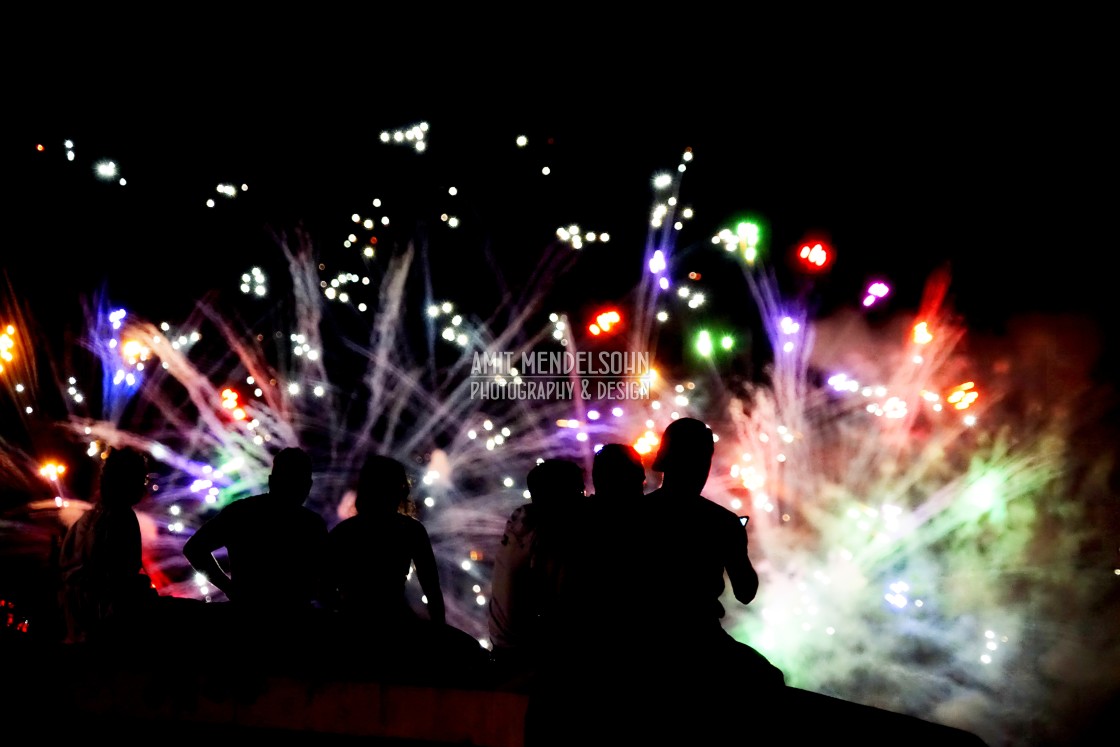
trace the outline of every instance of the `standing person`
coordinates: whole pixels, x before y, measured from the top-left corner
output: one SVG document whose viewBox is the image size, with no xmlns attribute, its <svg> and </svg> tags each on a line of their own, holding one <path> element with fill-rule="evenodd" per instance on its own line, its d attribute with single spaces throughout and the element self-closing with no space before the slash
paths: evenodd
<svg viewBox="0 0 1120 747">
<path fill-rule="evenodd" d="M 113 448 L 104 459 L 99 479 L 99 494 L 94 506 L 83 514 L 67 531 L 59 552 L 59 568 L 62 575 L 61 603 L 66 623 L 66 643 L 81 643 L 96 640 L 106 632 L 106 626 L 136 620 L 158 595 L 143 567 L 141 535 L 138 519 L 133 509 L 147 494 L 148 474 L 146 457 L 131 447 Z"/>
<path fill-rule="evenodd" d="M 372 455 L 364 463 L 358 477 L 355 501 L 356 514 L 331 529 L 328 542 L 328 578 L 348 648 L 343 658 L 365 669 L 364 653 L 368 652 L 383 678 L 426 684 L 454 684 L 481 680 L 486 654 L 480 643 L 466 632 L 447 624 L 445 603 L 431 539 L 423 523 L 414 517 L 414 507 L 410 497 L 411 485 L 404 465 L 388 456 Z M 426 617 L 415 611 L 406 593 L 406 582 L 414 567 L 426 604 Z M 372 649 L 352 644 L 359 641 L 373 642 Z"/>
<path fill-rule="evenodd" d="M 510 687 L 523 687 L 530 681 L 542 654 L 542 644 L 549 634 L 549 627 L 557 622 L 554 617 L 574 529 L 574 521 L 582 512 L 585 499 L 584 474 L 577 463 L 565 459 L 549 459 L 535 466 L 526 476 L 531 502 L 515 509 L 508 518 L 495 559 L 488 610 L 488 627 L 498 682 Z"/>
<path fill-rule="evenodd" d="M 327 532 L 326 523 L 320 515 L 303 505 L 309 495 L 313 482 L 311 457 L 301 448 L 289 447 L 276 454 L 268 481 L 268 492 L 232 502 L 199 528 L 184 544 L 184 554 L 192 567 L 226 595 L 230 602 L 245 610 L 281 613 L 310 610 L 322 595 Z M 228 573 L 220 565 L 214 554 L 224 547 L 227 553 Z"/>
</svg>

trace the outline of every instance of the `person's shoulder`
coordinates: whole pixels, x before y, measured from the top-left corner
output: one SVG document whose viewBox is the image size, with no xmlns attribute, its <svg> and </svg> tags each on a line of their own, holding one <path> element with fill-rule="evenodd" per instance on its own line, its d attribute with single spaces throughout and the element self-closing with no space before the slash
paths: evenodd
<svg viewBox="0 0 1120 747">
<path fill-rule="evenodd" d="M 103 513 L 102 509 L 99 504 L 95 504 L 88 509 L 86 509 L 70 527 L 76 531 L 90 525 Z"/>
<path fill-rule="evenodd" d="M 698 510 L 713 521 L 718 521 L 722 523 L 739 525 L 738 515 L 726 507 L 719 504 L 707 497 L 701 495 L 699 501 L 697 502 Z"/>
<path fill-rule="evenodd" d="M 309 525 L 317 528 L 321 527 L 325 532 L 326 528 L 326 522 L 321 514 L 305 506 L 299 506 L 299 514 Z"/>
<path fill-rule="evenodd" d="M 523 520 L 528 517 L 532 517 L 535 512 L 536 507 L 531 503 L 522 503 L 512 510 L 509 515 L 509 520 L 515 520 L 513 519 Z"/>
<path fill-rule="evenodd" d="M 337 536 L 343 536 L 353 531 L 357 524 L 357 516 L 351 516 L 337 523 L 334 527 L 330 529 L 329 534 Z"/>
<path fill-rule="evenodd" d="M 532 531 L 535 525 L 537 512 L 532 503 L 527 503 L 519 506 L 512 511 L 507 520 L 506 527 L 507 531 L 520 535 Z"/>
<path fill-rule="evenodd" d="M 422 521 L 415 517 L 400 513 L 394 514 L 394 520 L 398 526 L 402 527 L 407 531 L 417 534 L 422 534 L 427 535 L 427 530 Z"/>
<path fill-rule="evenodd" d="M 104 508 L 95 512 L 91 512 L 93 521 L 99 523 L 107 523 L 115 526 L 123 524 L 129 525 L 134 523 L 138 525 L 138 519 L 135 513 L 131 507 L 117 507 L 115 508 Z"/>
<path fill-rule="evenodd" d="M 224 515 L 228 516 L 248 513 L 260 510 L 264 506 L 267 496 L 263 494 L 256 494 L 236 499 L 227 504 L 219 511 L 219 515 Z"/>
<path fill-rule="evenodd" d="M 527 548 L 532 542 L 535 525 L 533 519 L 534 513 L 532 504 L 523 504 L 512 511 L 506 522 L 501 541 L 502 547 L 512 547 L 522 549 Z"/>
</svg>

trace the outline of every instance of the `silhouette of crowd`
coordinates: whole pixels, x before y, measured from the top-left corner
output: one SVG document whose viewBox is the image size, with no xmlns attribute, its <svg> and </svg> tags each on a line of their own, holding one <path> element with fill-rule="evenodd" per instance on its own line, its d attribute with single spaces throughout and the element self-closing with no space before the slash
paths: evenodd
<svg viewBox="0 0 1120 747">
<path fill-rule="evenodd" d="M 320 673 L 429 684 L 476 685 L 525 692 L 529 697 L 525 742 L 533 744 L 569 744 L 594 732 L 629 741 L 680 736 L 722 738 L 736 734 L 739 724 L 727 722 L 736 702 L 766 703 L 784 689 L 783 673 L 721 627 L 726 579 L 737 602 L 751 604 L 760 582 L 748 554 L 747 531 L 737 515 L 702 496 L 714 453 L 713 434 L 703 422 L 682 417 L 666 429 L 651 468 L 663 476 L 657 488 L 646 494 L 646 467 L 632 446 L 607 443 L 595 455 L 589 496 L 582 466 L 568 459 L 541 460 L 526 476 L 530 500 L 510 513 L 496 551 L 488 603 L 489 647 L 449 623 L 432 541 L 413 504 L 407 467 L 389 456 L 371 455 L 353 482 L 355 514 L 332 527 L 305 504 L 314 486 L 312 459 L 302 448 L 285 448 L 274 456 L 267 492 L 232 502 L 199 526 L 182 549 L 188 563 L 229 601 L 211 604 L 159 595 L 144 570 L 139 525 L 133 508 L 147 493 L 147 463 L 142 453 L 127 447 L 112 450 L 104 460 L 97 503 L 68 530 L 60 551 L 61 599 L 69 643 L 124 645 L 179 626 L 191 626 L 207 647 L 210 660 L 231 666 L 315 666 Z M 424 597 L 419 610 L 406 592 L 413 571 Z"/>
</svg>

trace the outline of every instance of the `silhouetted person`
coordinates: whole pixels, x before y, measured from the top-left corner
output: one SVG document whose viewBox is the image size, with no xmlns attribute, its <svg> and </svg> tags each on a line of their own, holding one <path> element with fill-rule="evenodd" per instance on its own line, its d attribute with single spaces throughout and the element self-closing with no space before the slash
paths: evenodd
<svg viewBox="0 0 1120 747">
<path fill-rule="evenodd" d="M 428 532 L 422 522 L 413 516 L 414 507 L 410 499 L 411 485 L 404 465 L 390 457 L 375 455 L 368 458 L 359 473 L 355 501 L 356 514 L 334 526 L 329 535 L 329 561 L 328 576 L 341 618 L 339 630 L 348 648 L 336 654 L 359 672 L 419 684 L 455 684 L 482 681 L 487 655 L 481 644 L 466 632 L 448 624 L 436 558 Z M 407 596 L 406 583 L 413 567 L 426 602 L 427 617 L 418 614 Z"/>
<path fill-rule="evenodd" d="M 578 638 L 580 647 L 614 647 L 612 639 L 627 629 L 623 621 L 629 603 L 620 576 L 630 564 L 629 540 L 635 515 L 643 495 L 647 475 L 640 455 L 630 444 L 610 443 L 602 446 L 594 457 L 592 469 L 593 494 L 583 505 L 579 519 L 571 523 L 571 552 L 567 562 L 560 592 L 560 605 L 564 619 L 560 635 L 573 646 Z"/>
<path fill-rule="evenodd" d="M 147 494 L 148 474 L 146 458 L 137 450 L 126 447 L 112 449 L 104 459 L 99 479 L 99 494 L 96 503 L 68 529 L 59 552 L 59 568 L 62 575 L 61 603 L 67 627 L 66 642 L 77 643 L 94 640 L 105 631 L 105 624 L 121 622 L 125 618 L 135 618 L 158 595 L 143 568 L 141 536 L 138 519 L 133 509 Z"/>
<path fill-rule="evenodd" d="M 693 738 L 727 738 L 744 733 L 741 708 L 773 708 L 784 686 L 784 674 L 751 647 L 734 639 L 720 624 L 725 611 L 720 601 L 727 579 L 736 600 L 745 605 L 754 600 L 760 581 L 748 555 L 747 531 L 735 513 L 703 497 L 702 492 L 708 478 L 714 453 L 714 435 L 702 421 L 682 417 L 666 427 L 652 468 L 663 474 L 661 486 L 641 500 L 631 552 L 636 575 L 634 590 L 637 599 L 653 607 L 633 629 L 638 648 L 629 650 L 637 689 L 660 717 L 650 725 L 656 733 L 689 734 Z"/>
<path fill-rule="evenodd" d="M 321 516 L 303 505 L 312 487 L 312 463 L 308 454 L 300 448 L 290 447 L 282 450 L 275 456 L 268 482 L 269 492 L 234 501 L 201 526 L 184 544 L 184 554 L 192 566 L 240 608 L 281 613 L 309 610 L 322 594 L 327 534 L 326 524 Z M 214 553 L 223 548 L 227 551 L 228 573 L 219 565 Z"/>
<path fill-rule="evenodd" d="M 602 446 L 594 458 L 592 472 L 592 479 L 594 490 L 593 500 L 630 501 L 641 498 L 646 481 L 645 470 L 640 454 L 630 445 L 618 443 L 609 443 Z"/>
<path fill-rule="evenodd" d="M 637 451 L 629 445 L 613 443 L 600 447 L 591 466 L 594 492 L 579 508 L 578 516 L 564 527 L 566 551 L 553 624 L 548 627 L 531 690 L 526 722 L 526 743 L 533 746 L 577 744 L 591 739 L 606 744 L 623 743 L 630 727 L 623 724 L 617 704 L 630 698 L 628 673 L 618 652 L 630 643 L 626 639 L 636 622 L 632 615 L 636 602 L 629 594 L 629 577 L 643 570 L 633 568 L 629 549 L 634 513 L 638 509 L 645 483 L 645 468 Z"/>
<path fill-rule="evenodd" d="M 526 476 L 531 502 L 517 507 L 508 518 L 495 559 L 488 610 L 488 627 L 498 682 L 511 687 L 527 686 L 542 654 L 541 646 L 548 636 L 549 626 L 553 625 L 560 588 L 563 582 L 567 556 L 570 551 L 574 521 L 581 512 L 586 501 L 583 470 L 574 462 L 562 459 L 549 459 L 535 466 Z"/>
<path fill-rule="evenodd" d="M 330 557 L 330 575 L 339 608 L 345 612 L 366 615 L 380 624 L 409 623 L 420 619 L 406 596 L 406 583 L 413 566 L 426 601 L 427 615 L 432 622 L 443 624 L 447 619 L 435 555 L 428 533 L 422 522 L 411 515 L 409 499 L 411 487 L 404 465 L 389 457 L 374 455 L 367 459 L 360 471 L 355 498 L 356 515 L 344 520 L 331 530 L 329 539 Z"/>
</svg>

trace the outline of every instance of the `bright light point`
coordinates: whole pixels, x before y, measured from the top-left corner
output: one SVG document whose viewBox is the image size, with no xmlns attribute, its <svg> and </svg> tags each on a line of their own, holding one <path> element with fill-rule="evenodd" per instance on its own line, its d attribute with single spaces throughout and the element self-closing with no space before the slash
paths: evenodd
<svg viewBox="0 0 1120 747">
<path fill-rule="evenodd" d="M 206 202 L 206 207 L 211 208 L 215 207 L 216 202 L 212 199 L 207 199 Z"/>
<path fill-rule="evenodd" d="M 623 413 L 623 409 L 620 407 L 616 407 L 612 409 L 612 415 L 615 417 L 622 417 Z"/>
<path fill-rule="evenodd" d="M 470 560 L 463 560 L 460 565 L 461 569 L 465 571 L 469 571 L 474 566 Z"/>
<path fill-rule="evenodd" d="M 117 177 L 117 167 L 115 163 L 111 161 L 102 161 L 95 164 L 95 169 L 98 176 L 103 179 L 111 179 Z"/>
<path fill-rule="evenodd" d="M 528 142 L 528 138 L 523 135 L 516 138 L 516 145 L 519 147 L 523 147 L 527 146 Z"/>
<path fill-rule="evenodd" d="M 980 661 L 985 664 L 990 664 L 992 660 L 990 655 L 985 654 L 980 657 Z"/>
<path fill-rule="evenodd" d="M 706 358 L 711 355 L 712 349 L 711 336 L 706 329 L 702 329 L 698 335 L 696 344 L 697 348 L 697 353 Z"/>
<path fill-rule="evenodd" d="M 667 290 L 669 287 L 669 281 L 667 277 L 662 277 L 659 281 L 659 287 L 663 290 Z"/>
<path fill-rule="evenodd" d="M 121 179 L 120 177 L 119 182 L 118 182 L 120 186 L 125 186 L 127 183 L 126 179 L 122 177 Z"/>
<path fill-rule="evenodd" d="M 655 176 L 653 182 L 654 188 L 660 190 L 669 187 L 672 183 L 672 175 L 663 173 Z"/>
<path fill-rule="evenodd" d="M 543 167 L 541 171 L 542 175 L 546 175 L 544 176 L 550 175 L 551 171 L 549 167 L 545 166 L 547 167 Z"/>
<path fill-rule="evenodd" d="M 427 496 L 423 501 L 425 506 L 430 508 L 435 505 L 435 501 L 433 497 Z"/>
</svg>

